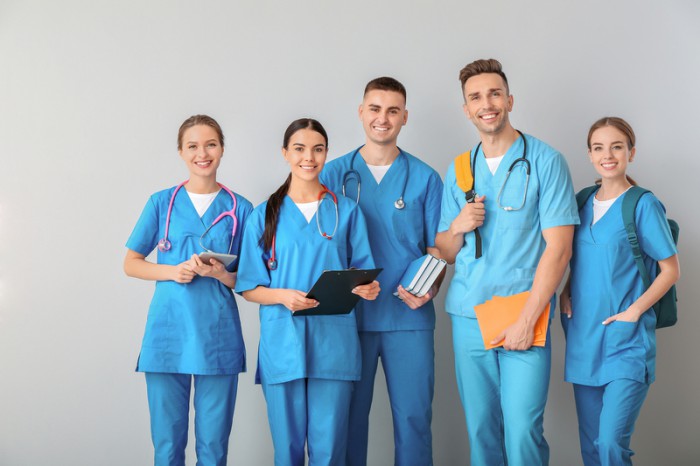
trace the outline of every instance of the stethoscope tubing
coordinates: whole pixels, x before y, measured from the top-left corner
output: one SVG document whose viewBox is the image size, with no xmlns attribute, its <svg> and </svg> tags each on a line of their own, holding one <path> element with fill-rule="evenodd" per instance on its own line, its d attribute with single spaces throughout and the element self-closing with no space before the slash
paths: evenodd
<svg viewBox="0 0 700 466">
<path fill-rule="evenodd" d="M 336 195 L 325 186 L 321 185 L 323 188 L 319 194 L 316 215 L 316 219 L 317 229 L 321 237 L 330 240 L 334 237 L 337 231 L 339 223 L 339 215 L 338 204 Z M 321 206 L 326 197 L 326 194 L 330 194 L 335 210 L 335 223 L 333 231 L 330 234 L 323 231 L 320 218 L 321 214 Z M 278 266 L 278 261 L 276 257 L 276 232 L 273 236 L 270 251 L 270 257 L 267 262 L 267 266 L 270 271 L 276 270 Z"/>
<path fill-rule="evenodd" d="M 519 210 L 524 206 L 526 199 L 527 191 L 529 184 L 529 179 L 531 171 L 531 166 L 529 161 L 526 157 L 527 149 L 527 142 L 522 132 L 516 130 L 523 142 L 522 155 L 511 163 L 507 172 L 504 180 L 499 190 L 496 201 L 497 202 L 497 206 L 505 211 L 515 211 Z M 524 163 L 526 168 L 526 179 L 522 202 L 520 206 L 516 208 L 511 206 L 501 206 L 501 196 L 509 178 L 513 170 L 518 163 Z M 476 171 L 475 172 L 476 158 L 481 147 L 481 142 L 479 142 L 470 161 L 472 174 L 474 181 L 474 189 L 475 185 Z"/>
<path fill-rule="evenodd" d="M 222 184 L 217 182 L 217 185 L 226 192 L 232 199 L 233 205 L 231 210 L 222 212 L 211 224 L 200 237 L 200 245 L 203 249 L 207 249 L 202 246 L 202 238 L 222 219 L 227 216 L 231 217 L 233 223 L 231 233 L 231 237 L 228 254 L 230 254 L 238 225 L 238 220 L 235 212 L 237 208 L 237 199 L 234 193 L 228 188 Z M 190 181 L 186 180 L 176 186 L 170 200 L 166 217 L 165 232 L 164 237 L 158 241 L 158 250 L 165 253 L 171 249 L 171 243 L 168 239 L 169 229 L 172 210 L 175 198 L 181 188 Z"/>
<path fill-rule="evenodd" d="M 354 167 L 355 159 L 364 144 L 353 151 L 351 158 L 350 168 L 343 174 L 342 189 L 342 194 L 347 197 L 346 192 L 346 186 L 349 180 L 355 178 L 357 185 L 357 195 L 355 200 L 356 204 L 359 204 L 361 185 L 361 175 Z M 398 158 L 402 157 L 405 161 L 406 165 L 406 176 L 404 180 L 400 196 L 394 203 L 394 206 L 397 210 L 401 210 L 405 208 L 405 203 L 404 198 L 410 172 L 410 167 L 408 159 L 402 149 L 397 147 L 399 151 Z"/>
</svg>

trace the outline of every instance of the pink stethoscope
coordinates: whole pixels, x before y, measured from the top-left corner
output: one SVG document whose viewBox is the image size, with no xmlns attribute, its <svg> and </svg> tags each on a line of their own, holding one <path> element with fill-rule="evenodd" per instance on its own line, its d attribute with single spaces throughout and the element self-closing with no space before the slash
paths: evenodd
<svg viewBox="0 0 700 466">
<path fill-rule="evenodd" d="M 336 233 L 338 226 L 339 219 L 338 204 L 336 196 L 333 192 L 328 189 L 325 185 L 321 185 L 323 189 L 321 191 L 318 196 L 318 202 L 316 216 L 317 229 L 320 235 L 324 238 L 331 240 Z M 335 225 L 333 231 L 329 234 L 322 230 L 320 219 L 321 204 L 324 199 L 326 194 L 330 194 L 335 208 Z M 270 257 L 267 262 L 267 266 L 269 270 L 276 270 L 278 266 L 278 262 L 276 259 L 276 233 L 272 240 Z"/>
<path fill-rule="evenodd" d="M 233 201 L 233 206 L 231 210 L 222 212 L 205 231 L 200 237 L 199 242 L 203 250 L 207 251 L 209 250 L 202 245 L 202 240 L 213 227 L 222 219 L 227 216 L 232 218 L 233 224 L 231 235 L 231 239 L 228 254 L 230 254 L 233 246 L 233 241 L 237 228 L 238 219 L 235 213 L 237 206 L 237 199 L 232 191 L 222 184 L 217 182 L 218 186 L 229 194 Z M 168 238 L 170 220 L 173 204 L 178 191 L 190 180 L 186 180 L 177 185 L 172 195 L 170 200 L 166 218 L 165 231 L 164 237 L 158 241 L 157 248 L 162 252 L 166 252 L 170 250 L 172 245 Z"/>
</svg>

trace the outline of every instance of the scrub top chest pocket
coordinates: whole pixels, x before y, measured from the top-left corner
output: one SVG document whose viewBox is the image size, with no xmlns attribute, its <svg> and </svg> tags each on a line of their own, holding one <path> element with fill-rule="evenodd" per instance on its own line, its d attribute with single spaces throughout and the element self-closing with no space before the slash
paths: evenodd
<svg viewBox="0 0 700 466">
<path fill-rule="evenodd" d="M 511 175 L 501 189 L 500 198 L 500 204 L 495 201 L 498 193 L 494 193 L 494 197 L 486 200 L 487 210 L 487 222 L 489 214 L 496 216 L 496 228 L 507 230 L 531 230 L 539 223 L 539 213 L 538 209 L 539 201 L 539 187 L 537 179 L 533 175 L 526 183 L 526 168 L 524 164 L 519 164 L 513 168 Z"/>
<path fill-rule="evenodd" d="M 422 205 L 417 205 L 419 201 L 412 201 L 406 203 L 405 209 L 394 209 L 392 216 L 392 221 L 395 238 L 401 242 L 417 246 L 421 251 L 425 249 L 424 234 L 425 222 L 424 222 Z"/>
</svg>

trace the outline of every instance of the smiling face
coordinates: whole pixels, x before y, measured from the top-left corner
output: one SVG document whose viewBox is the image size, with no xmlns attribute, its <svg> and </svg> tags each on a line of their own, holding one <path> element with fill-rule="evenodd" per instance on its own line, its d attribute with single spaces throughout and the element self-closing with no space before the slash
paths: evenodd
<svg viewBox="0 0 700 466">
<path fill-rule="evenodd" d="M 216 173 L 223 155 L 223 147 L 216 130 L 210 126 L 206 125 L 195 125 L 184 131 L 180 143 L 181 147 L 179 151 L 180 156 L 186 164 L 191 177 L 207 178 L 216 177 Z"/>
<path fill-rule="evenodd" d="M 358 111 L 360 119 L 367 137 L 367 142 L 371 142 L 379 145 L 395 145 L 401 129 L 407 122 L 408 112 L 405 107 L 406 104 L 404 96 L 398 92 L 375 89 L 367 92 L 364 97 Z"/>
<path fill-rule="evenodd" d="M 609 180 L 624 179 L 626 174 L 626 170 L 628 163 L 632 162 L 636 151 L 635 147 L 630 147 L 631 143 L 625 134 L 618 129 L 612 126 L 604 126 L 595 130 L 591 135 L 589 143 L 589 157 L 591 162 L 598 173 L 604 180 Z"/>
<path fill-rule="evenodd" d="M 486 135 L 497 135 L 510 126 L 508 114 L 513 109 L 513 96 L 509 95 L 507 85 L 501 76 L 495 73 L 483 73 L 471 77 L 465 82 L 464 89 L 465 102 L 463 106 L 464 113 L 474 124 L 480 133 Z"/>
<path fill-rule="evenodd" d="M 286 147 L 282 148 L 282 153 L 285 159 L 289 164 L 291 169 L 292 177 L 307 182 L 316 180 L 325 163 L 328 151 L 325 138 L 322 134 L 309 128 L 305 128 L 299 130 L 292 134 Z"/>
</svg>

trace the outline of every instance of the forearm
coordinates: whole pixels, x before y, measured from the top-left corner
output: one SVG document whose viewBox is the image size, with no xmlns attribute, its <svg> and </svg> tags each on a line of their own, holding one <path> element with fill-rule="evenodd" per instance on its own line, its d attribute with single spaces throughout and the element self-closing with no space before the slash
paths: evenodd
<svg viewBox="0 0 700 466">
<path fill-rule="evenodd" d="M 224 275 L 223 273 L 221 277 L 214 277 L 217 279 L 223 284 L 227 287 L 231 289 L 235 288 L 237 273 L 235 272 L 230 272 L 226 271 Z"/>
<path fill-rule="evenodd" d="M 281 295 L 281 289 L 264 287 L 265 286 L 257 286 L 256 288 L 242 292 L 243 296 L 247 301 L 265 305 L 282 304 Z"/>
<path fill-rule="evenodd" d="M 170 265 L 152 263 L 147 261 L 142 257 L 127 256 L 124 261 L 124 270 L 127 276 L 146 280 L 163 281 L 172 280 L 172 278 L 175 267 Z"/>
<path fill-rule="evenodd" d="M 667 292 L 680 276 L 680 269 L 677 254 L 660 262 L 660 271 L 650 286 L 627 310 L 639 317 L 656 303 Z"/>
<path fill-rule="evenodd" d="M 562 279 L 571 257 L 572 252 L 571 247 L 571 241 L 569 235 L 564 235 L 563 240 L 549 241 L 541 257 L 536 270 L 530 295 L 525 305 L 521 314 L 521 318 L 525 320 L 529 326 L 534 327 L 536 321 L 539 317 L 554 294 Z M 573 235 L 573 227 L 571 227 L 571 235 Z"/>
<path fill-rule="evenodd" d="M 454 228 L 450 226 L 450 229 L 442 232 L 438 232 L 435 239 L 435 243 L 436 247 L 439 251 L 441 258 L 445 260 L 449 264 L 454 264 L 457 255 L 465 243 L 464 234 L 456 232 Z"/>
</svg>

